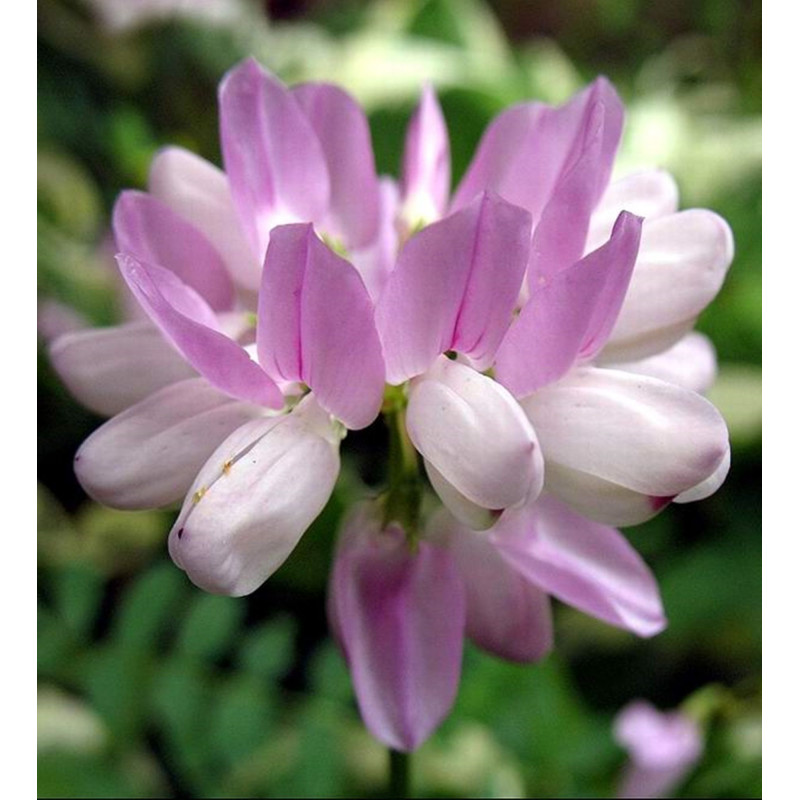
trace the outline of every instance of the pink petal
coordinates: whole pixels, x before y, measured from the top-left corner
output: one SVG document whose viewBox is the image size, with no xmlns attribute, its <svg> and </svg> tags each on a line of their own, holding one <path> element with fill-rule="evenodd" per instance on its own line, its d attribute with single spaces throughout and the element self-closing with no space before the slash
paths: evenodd
<svg viewBox="0 0 800 800">
<path fill-rule="evenodd" d="M 603 355 L 605 361 L 628 361 L 642 358 L 665 350 L 691 330 L 699 314 L 719 292 L 733 257 L 733 239 L 729 226 L 721 217 L 709 211 L 694 208 L 644 223 L 641 245 L 627 295 Z"/>
<path fill-rule="evenodd" d="M 375 239 L 364 248 L 349 250 L 349 259 L 361 276 L 369 292 L 373 302 L 377 302 L 395 265 L 398 250 L 399 238 L 396 223 L 399 200 L 397 186 L 391 178 L 384 177 L 380 181 L 379 206 L 379 226 Z"/>
<path fill-rule="evenodd" d="M 219 94 L 222 151 L 234 202 L 254 253 L 261 260 L 266 249 L 271 228 L 278 224 L 294 221 L 320 221 L 326 216 L 330 199 L 330 185 L 324 152 L 316 133 L 297 100 L 285 87 L 251 58 L 234 67 L 221 82 Z"/>
<path fill-rule="evenodd" d="M 226 310 L 231 308 L 234 298 L 232 282 L 221 257 L 199 230 L 176 214 L 162 202 L 143 192 L 125 191 L 119 197 L 113 210 L 113 229 L 118 250 L 129 253 L 146 262 L 160 265 L 174 272 L 183 282 L 201 295 L 214 310 Z"/>
<path fill-rule="evenodd" d="M 649 569 L 628 542 L 618 531 L 583 518 L 548 495 L 543 495 L 536 503 L 516 512 L 508 512 L 491 533 L 492 541 L 509 564 L 527 579 L 564 602 L 610 624 L 625 628 L 641 636 L 651 636 L 662 631 L 666 623 L 657 585 Z"/>
<path fill-rule="evenodd" d="M 380 522 L 362 509 L 349 518 L 331 576 L 331 604 L 335 611 L 335 624 L 350 670 L 361 714 L 372 735 L 394 750 L 409 751 L 419 746 L 445 718 L 455 699 L 460 675 L 466 607 L 464 587 L 449 551 L 422 541 L 413 555 L 409 550 L 402 531 L 395 525 L 380 531 Z"/>
<path fill-rule="evenodd" d="M 75 459 L 75 472 L 82 486 L 92 498 L 106 505 L 123 509 L 142 509 L 168 506 L 183 499 L 199 470 L 221 441 L 242 424 L 256 416 L 263 416 L 263 408 L 240 403 L 214 389 L 202 378 L 194 378 L 167 386 L 114 417 L 96 431 L 82 444 Z"/>
<path fill-rule="evenodd" d="M 401 193 L 403 198 L 403 213 L 411 230 L 419 221 L 430 222 L 444 215 L 448 200 L 450 187 L 450 151 L 447 127 L 433 87 L 427 86 L 423 90 L 419 104 L 412 117 L 407 130 L 403 158 Z"/>
<path fill-rule="evenodd" d="M 366 427 L 377 417 L 383 399 L 384 383 L 384 365 L 368 292 L 354 267 L 334 253 L 319 240 L 311 225 L 296 224 L 278 227 L 273 231 L 265 262 L 259 304 L 257 341 L 260 363 L 275 380 L 302 381 L 312 389 L 320 403 L 349 427 L 355 429 Z"/>
<path fill-rule="evenodd" d="M 156 327 L 148 320 L 112 327 L 79 331 L 61 336 L 50 345 L 50 358 L 56 371 L 73 396 L 89 409 L 103 416 L 113 416 L 165 386 L 196 375 L 195 371 L 167 341 Z"/>
<path fill-rule="evenodd" d="M 149 192 L 202 232 L 221 255 L 231 275 L 244 288 L 258 290 L 262 258 L 255 258 L 248 244 L 234 208 L 227 177 L 221 170 L 193 153 L 178 147 L 167 147 L 158 152 L 151 163 L 148 185 Z"/>
<path fill-rule="evenodd" d="M 543 483 L 543 466 L 537 438 L 518 403 L 499 383 L 463 364 L 441 357 L 432 368 L 413 382 L 410 388 L 407 412 L 407 428 L 410 439 L 418 450 L 455 489 L 476 504 L 491 511 L 519 505 L 538 495 Z"/>
<path fill-rule="evenodd" d="M 124 278 L 146 312 L 180 351 L 189 363 L 214 386 L 237 399 L 277 408 L 283 407 L 283 398 L 277 386 L 237 343 L 211 326 L 215 322 L 213 313 L 206 307 L 204 312 L 201 299 L 167 270 L 140 261 L 132 256 L 124 254 L 117 257 Z"/>
<path fill-rule="evenodd" d="M 703 395 L 712 385 L 717 375 L 717 362 L 715 348 L 707 336 L 697 332 L 693 332 L 686 335 L 668 349 L 656 354 L 639 360 L 608 364 L 602 357 L 598 360 L 603 366 L 652 377 L 672 383 Z"/>
<path fill-rule="evenodd" d="M 444 512 L 433 516 L 428 527 L 447 544 L 455 559 L 467 590 L 467 634 L 479 647 L 501 658 L 521 662 L 540 661 L 553 647 L 552 619 L 549 599 L 545 593 L 507 563 L 487 535 L 466 529 Z"/>
<path fill-rule="evenodd" d="M 339 472 L 339 443 L 329 416 L 316 405 L 313 395 L 308 395 L 291 413 L 253 420 L 239 428 L 220 445 L 205 464 L 191 487 L 169 539 L 170 555 L 196 585 L 210 592 L 235 596 L 249 594 L 261 585 L 287 558 L 306 529 L 322 510 L 329 498 Z"/>
<path fill-rule="evenodd" d="M 602 120 L 602 132 L 590 182 L 586 187 L 588 203 L 594 208 L 606 186 L 621 133 L 623 114 L 621 102 L 611 84 L 604 78 L 598 78 L 595 82 L 562 106 L 554 108 L 538 103 L 529 103 L 511 108 L 499 115 L 491 124 L 483 136 L 474 159 L 454 196 L 452 209 L 461 209 L 482 191 L 489 189 L 530 212 L 535 228 L 558 182 L 574 164 L 589 132 L 597 132 L 598 111 Z M 581 255 L 579 251 L 573 261 Z"/>
<path fill-rule="evenodd" d="M 508 332 L 497 353 L 496 372 L 498 379 L 519 398 L 555 381 L 567 372 L 577 361 L 591 358 L 607 340 L 625 296 L 638 249 L 641 219 L 623 212 L 617 221 L 610 240 L 600 248 L 551 278 L 545 279 L 532 290 L 530 299 Z"/>
<path fill-rule="evenodd" d="M 656 379 L 614 370 L 583 368 L 526 398 L 522 404 L 537 432 L 545 458 L 548 490 L 562 496 L 561 485 L 570 483 L 573 474 L 588 475 L 650 497 L 657 506 L 703 481 L 715 472 L 728 452 L 728 430 L 718 411 L 700 395 Z M 549 465 L 556 464 L 561 469 L 554 474 Z M 571 490 L 567 488 L 564 493 L 567 500 Z"/>
<path fill-rule="evenodd" d="M 610 107 L 600 98 L 589 101 L 575 150 L 568 158 L 534 230 L 528 274 L 528 282 L 532 291 L 541 279 L 547 279 L 571 265 L 584 253 L 591 215 L 606 184 L 621 131 L 622 111 L 618 104 Z"/>
<path fill-rule="evenodd" d="M 452 349 L 469 356 L 480 370 L 492 364 L 496 349 L 509 325 L 527 261 L 530 231 L 528 214 L 493 194 L 483 194 L 463 210 L 426 227 L 405 245 L 378 304 L 376 316 L 384 347 L 389 383 L 398 384 L 425 371 L 438 355 Z"/>
<path fill-rule="evenodd" d="M 589 232 L 587 237 L 586 252 L 590 252 L 600 246 L 609 238 L 614 223 L 621 212 L 626 211 L 648 220 L 659 218 L 674 213 L 678 210 L 678 188 L 673 177 L 663 170 L 653 169 L 633 173 L 615 181 L 609 185 L 591 216 Z"/>
<path fill-rule="evenodd" d="M 349 249 L 363 247 L 372 241 L 377 233 L 379 221 L 379 188 L 368 122 L 361 107 L 346 93 L 334 85 L 321 83 L 308 83 L 293 88 L 292 92 L 311 124 L 321 144 L 330 178 L 330 212 L 322 226 L 325 231 L 341 238 Z"/>
</svg>

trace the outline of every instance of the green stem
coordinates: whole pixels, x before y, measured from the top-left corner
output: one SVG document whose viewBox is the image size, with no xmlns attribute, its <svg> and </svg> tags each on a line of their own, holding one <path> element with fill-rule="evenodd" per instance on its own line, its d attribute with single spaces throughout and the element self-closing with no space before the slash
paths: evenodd
<svg viewBox="0 0 800 800">
<path fill-rule="evenodd" d="M 384 515 L 384 523 L 397 522 L 402 525 L 412 549 L 416 546 L 419 535 L 419 521 L 422 492 L 417 453 L 406 431 L 404 406 L 399 404 L 387 413 L 387 420 L 389 427 L 389 487 L 385 498 Z"/>
<path fill-rule="evenodd" d="M 389 798 L 406 798 L 410 797 L 410 754 L 389 749 Z"/>
</svg>

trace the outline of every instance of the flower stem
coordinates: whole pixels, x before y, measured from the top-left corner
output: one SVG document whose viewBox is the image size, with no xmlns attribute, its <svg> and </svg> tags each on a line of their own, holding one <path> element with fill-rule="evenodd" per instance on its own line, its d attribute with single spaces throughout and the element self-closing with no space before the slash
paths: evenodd
<svg viewBox="0 0 800 800">
<path fill-rule="evenodd" d="M 391 798 L 406 798 L 410 797 L 410 754 L 390 749 L 389 751 L 389 789 L 388 796 Z"/>
<path fill-rule="evenodd" d="M 405 409 L 401 404 L 389 411 L 387 415 L 387 422 L 389 426 L 389 460 L 388 491 L 385 498 L 384 515 L 385 524 L 395 521 L 401 524 L 406 534 L 410 548 L 415 549 L 419 536 L 419 522 L 422 491 L 417 453 L 407 434 L 405 423 Z"/>
</svg>

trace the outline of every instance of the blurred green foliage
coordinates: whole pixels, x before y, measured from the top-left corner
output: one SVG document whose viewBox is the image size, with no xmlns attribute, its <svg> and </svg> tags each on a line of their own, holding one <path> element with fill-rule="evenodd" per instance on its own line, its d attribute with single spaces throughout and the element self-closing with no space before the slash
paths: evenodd
<svg viewBox="0 0 800 800">
<path fill-rule="evenodd" d="M 397 174 L 405 127 L 423 79 L 437 86 L 451 133 L 454 181 L 462 174 L 489 119 L 507 104 L 534 97 L 558 103 L 600 71 L 614 79 L 629 108 L 620 169 L 657 164 L 672 170 L 680 184 L 683 206 L 705 205 L 726 216 L 734 231 L 737 255 L 722 294 L 699 321 L 720 352 L 720 379 L 711 394 L 732 428 L 733 466 L 724 489 L 703 503 L 673 508 L 628 534 L 659 577 L 671 626 L 654 640 L 642 641 L 559 606 L 556 653 L 535 667 L 507 664 L 468 648 L 459 698 L 451 717 L 413 759 L 416 793 L 441 797 L 611 796 L 625 756 L 611 739 L 611 719 L 623 704 L 640 695 L 667 709 L 684 703 L 707 730 L 706 756 L 681 791 L 683 796 L 748 797 L 760 796 L 760 355 L 761 351 L 760 8 L 759 3 L 574 0 L 548 4 L 469 0 L 273 3 L 230 0 L 235 13 L 216 26 L 198 19 L 154 20 L 124 31 L 103 27 L 90 2 L 43 0 L 39 5 L 39 295 L 43 338 L 69 326 L 112 323 L 126 313 L 128 301 L 113 271 L 106 235 L 111 204 L 122 187 L 143 187 L 152 153 L 161 145 L 176 142 L 218 162 L 215 87 L 224 69 L 251 53 L 288 81 L 319 79 L 341 82 L 368 108 L 379 171 Z M 239 600 L 207 596 L 192 587 L 164 553 L 170 513 L 117 513 L 88 503 L 72 476 L 71 455 L 99 420 L 73 403 L 52 372 L 42 343 L 39 354 L 39 680 L 39 795 L 43 797 L 232 797 L 383 796 L 387 755 L 362 729 L 346 669 L 324 626 L 324 593 L 336 525 L 360 479 L 381 480 L 380 468 L 370 458 L 375 431 L 350 437 L 351 453 L 339 491 L 284 567 L 254 596 Z"/>
</svg>

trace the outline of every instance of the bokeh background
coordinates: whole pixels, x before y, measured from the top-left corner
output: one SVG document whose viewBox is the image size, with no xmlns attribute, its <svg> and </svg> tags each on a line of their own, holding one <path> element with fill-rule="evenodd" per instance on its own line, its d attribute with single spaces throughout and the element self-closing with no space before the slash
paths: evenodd
<svg viewBox="0 0 800 800">
<path fill-rule="evenodd" d="M 110 325 L 131 311 L 114 273 L 108 213 L 119 190 L 144 186 L 150 158 L 159 146 L 176 142 L 219 164 L 215 85 L 228 67 L 251 54 L 288 82 L 317 79 L 340 82 L 364 104 L 370 118 L 379 171 L 397 175 L 405 126 L 424 79 L 436 85 L 452 137 L 454 183 L 462 173 L 487 122 L 507 104 L 533 98 L 559 103 L 599 73 L 609 75 L 626 102 L 629 116 L 618 171 L 657 164 L 675 173 L 685 207 L 708 206 L 726 217 L 734 230 L 737 253 L 725 287 L 698 325 L 717 345 L 721 374 L 711 396 L 729 422 L 733 447 L 732 471 L 722 490 L 703 503 L 674 507 L 628 534 L 659 578 L 670 626 L 653 640 L 641 641 L 562 606 L 556 609 L 556 651 L 538 666 L 511 665 L 468 648 L 459 698 L 451 716 L 414 758 L 414 790 L 423 797 L 612 797 L 625 755 L 610 735 L 613 717 L 624 704 L 640 696 L 665 709 L 683 707 L 703 723 L 706 753 L 679 792 L 686 797 L 758 797 L 761 791 L 761 337 L 761 10 L 758 2 L 719 0 L 561 0 L 554 2 L 455 0 L 252 2 L 245 0 L 39 0 L 38 144 L 39 440 L 39 796 L 73 797 L 248 797 L 381 796 L 385 789 L 386 755 L 359 723 L 346 669 L 325 628 L 324 592 L 337 521 L 362 481 L 380 482 L 380 429 L 349 437 L 345 476 L 331 502 L 284 567 L 250 598 L 211 597 L 194 588 L 168 558 L 165 545 L 171 512 L 125 513 L 101 508 L 87 499 L 73 477 L 70 461 L 79 444 L 101 421 L 71 400 L 48 365 L 46 341 L 57 333 L 85 325 Z"/>
</svg>

